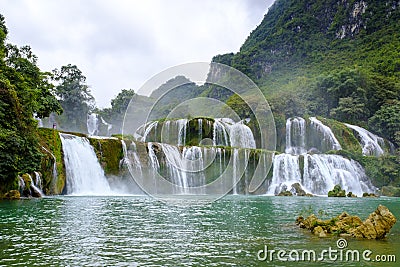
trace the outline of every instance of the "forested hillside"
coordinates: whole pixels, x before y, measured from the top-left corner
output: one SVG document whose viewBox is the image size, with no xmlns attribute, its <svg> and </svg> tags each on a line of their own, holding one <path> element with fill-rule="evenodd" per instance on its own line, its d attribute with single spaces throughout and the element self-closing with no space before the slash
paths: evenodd
<svg viewBox="0 0 400 267">
<path fill-rule="evenodd" d="M 310 1 L 302 0 L 276 0 L 260 24 L 250 35 L 244 43 L 239 52 L 215 56 L 212 61 L 230 65 L 242 71 L 254 80 L 262 90 L 272 106 L 278 127 L 283 125 L 287 117 L 297 116 L 318 115 L 360 125 L 387 138 L 398 146 L 400 145 L 400 1 L 383 0 L 366 1 L 344 0 Z M 237 99 L 229 100 L 237 104 Z"/>
</svg>

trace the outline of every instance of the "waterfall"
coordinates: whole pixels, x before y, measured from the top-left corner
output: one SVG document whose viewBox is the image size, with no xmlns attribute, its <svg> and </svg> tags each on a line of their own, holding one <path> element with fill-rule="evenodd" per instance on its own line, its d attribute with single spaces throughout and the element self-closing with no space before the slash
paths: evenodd
<svg viewBox="0 0 400 267">
<path fill-rule="evenodd" d="M 274 194 L 276 195 L 283 191 L 289 190 L 291 188 L 292 184 L 299 183 L 301 184 L 301 180 L 302 176 L 300 171 L 299 162 L 299 156 L 297 155 L 285 154 L 281 154 L 274 157 L 273 166 L 273 177 L 267 193 L 268 194 Z"/>
<path fill-rule="evenodd" d="M 241 121 L 235 123 L 232 119 L 226 118 L 218 118 L 214 120 L 213 135 L 213 146 L 228 146 L 240 148 L 256 148 L 255 140 L 252 132 L 250 128 Z"/>
<path fill-rule="evenodd" d="M 122 165 L 126 165 L 131 172 L 132 174 L 133 172 L 133 168 L 134 168 L 137 174 L 141 175 L 142 173 L 142 165 L 140 161 L 139 157 L 137 154 L 136 148 L 136 144 L 132 141 L 130 145 L 130 149 L 128 150 L 125 140 L 121 140 L 123 151 L 124 156 L 120 163 L 120 167 Z"/>
<path fill-rule="evenodd" d="M 139 132 L 140 133 L 135 133 L 136 139 L 137 140 L 143 142 L 149 141 L 147 140 L 146 140 L 148 136 L 153 129 L 153 128 L 156 129 L 158 125 L 158 121 L 151 121 L 140 127 L 137 132 Z"/>
<path fill-rule="evenodd" d="M 43 186 L 43 185 L 40 173 L 35 171 L 34 174 L 35 172 L 35 184 L 42 192 Z"/>
<path fill-rule="evenodd" d="M 229 143 L 228 132 L 225 126 L 222 122 L 222 119 L 215 119 L 213 126 L 213 146 L 229 146 Z"/>
<path fill-rule="evenodd" d="M 40 181 L 41 184 L 40 174 L 39 176 L 39 180 L 37 178 L 38 174 L 39 173 L 35 172 L 35 181 L 33 180 L 31 175 L 29 173 L 28 176 L 30 179 L 31 186 L 32 196 L 37 197 L 43 197 L 44 195 L 44 194 L 40 188 L 37 186 L 41 186 L 37 183 Z"/>
<path fill-rule="evenodd" d="M 328 191 L 332 190 L 335 185 L 339 184 L 347 192 L 351 192 L 361 197 L 364 192 L 373 192 L 376 190 L 369 180 L 360 164 L 355 161 L 347 159 L 338 155 L 314 154 L 315 155 L 305 154 L 304 156 L 285 154 L 275 155 L 273 166 L 273 177 L 268 190 L 266 194 L 278 194 L 284 190 L 290 190 L 293 184 L 299 183 L 305 192 L 320 195 L 327 195 Z M 300 157 L 304 157 L 304 169 L 300 170 Z"/>
<path fill-rule="evenodd" d="M 92 113 L 87 115 L 87 130 L 89 135 L 97 135 L 98 133 L 98 120 L 97 115 L 96 113 Z"/>
<path fill-rule="evenodd" d="M 100 117 L 102 123 L 107 126 L 107 136 L 111 135 L 110 134 L 110 132 L 113 126 L 111 126 L 113 125 L 109 123 L 104 120 L 103 117 Z"/>
<path fill-rule="evenodd" d="M 25 182 L 22 177 L 18 175 L 18 183 L 20 194 L 21 192 L 21 195 L 24 190 L 26 185 Z"/>
<path fill-rule="evenodd" d="M 110 187 L 96 156 L 94 149 L 90 144 L 87 138 L 66 134 L 60 134 L 60 136 L 62 143 L 67 180 L 66 182 L 67 194 L 80 195 L 103 195 L 111 193 Z"/>
<path fill-rule="evenodd" d="M 294 117 L 296 118 L 291 118 L 287 119 L 286 124 L 286 146 L 285 153 L 297 155 L 307 153 L 305 141 L 306 135 L 306 123 L 304 119 L 300 117 Z"/>
<path fill-rule="evenodd" d="M 314 117 L 309 117 L 311 123 L 310 126 L 317 134 L 317 139 L 312 140 L 316 145 L 317 143 L 316 147 L 321 146 L 321 152 L 324 152 L 330 150 L 341 150 L 341 146 L 340 144 L 334 135 L 331 129 L 316 118 Z M 322 141 L 321 138 L 321 133 L 322 135 Z"/>
<path fill-rule="evenodd" d="M 268 188 L 267 194 L 278 194 L 282 191 L 289 190 L 295 192 L 293 185 L 298 183 L 305 192 L 320 195 L 326 195 L 337 183 L 346 191 L 360 196 L 365 192 L 373 192 L 376 190 L 366 175 L 361 165 L 357 161 L 350 160 L 338 155 L 316 154 L 308 154 L 306 150 L 314 148 L 321 153 L 331 150 L 340 150 L 341 146 L 330 128 L 314 117 L 310 117 L 310 126 L 308 130 L 304 119 L 299 117 L 286 119 L 286 146 L 284 154 L 275 155 L 273 162 L 273 176 Z"/>
<path fill-rule="evenodd" d="M 362 196 L 363 192 L 373 192 L 377 189 L 373 187 L 360 164 L 354 160 L 350 160 L 338 155 L 314 154 L 316 155 L 305 155 L 304 162 L 303 184 L 306 189 L 315 194 L 320 195 L 327 195 L 328 191 L 333 189 L 333 188 L 337 183 L 347 192 L 351 192 L 358 196 Z"/>
<path fill-rule="evenodd" d="M 384 154 L 384 150 L 385 144 L 384 139 L 372 133 L 361 127 L 349 124 L 345 124 L 347 127 L 357 132 L 360 141 L 362 146 L 362 151 L 363 155 L 370 156 L 380 156 Z"/>
<path fill-rule="evenodd" d="M 184 146 L 186 143 L 186 136 L 187 132 L 188 120 L 186 119 L 179 119 L 181 120 L 177 120 L 176 122 L 178 126 L 178 146 Z"/>
<path fill-rule="evenodd" d="M 239 161 L 238 149 L 234 148 L 233 151 L 233 168 L 232 183 L 233 187 L 232 192 L 233 195 L 237 195 L 238 194 L 237 190 L 238 176 L 237 172 Z M 239 178 L 240 180 L 240 177 Z"/>
</svg>

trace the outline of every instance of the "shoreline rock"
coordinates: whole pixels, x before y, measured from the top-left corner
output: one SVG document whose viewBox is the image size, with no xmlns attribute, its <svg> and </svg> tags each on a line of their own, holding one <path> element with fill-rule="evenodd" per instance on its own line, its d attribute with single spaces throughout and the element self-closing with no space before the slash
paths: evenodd
<svg viewBox="0 0 400 267">
<path fill-rule="evenodd" d="M 10 190 L 10 191 L 5 194 L 4 193 L 3 199 L 12 200 L 17 200 L 21 198 L 20 193 L 18 190 Z"/>
<path fill-rule="evenodd" d="M 395 216 L 390 212 L 388 208 L 380 204 L 377 209 L 372 213 L 368 217 L 364 222 L 357 216 L 352 216 L 345 212 L 338 216 L 329 220 L 323 220 L 319 219 L 313 214 L 306 218 L 301 217 L 301 216 L 296 219 L 296 223 L 301 228 L 308 229 L 314 234 L 320 237 L 326 237 L 330 235 L 347 236 L 356 238 L 373 239 L 383 239 L 396 222 Z"/>
</svg>

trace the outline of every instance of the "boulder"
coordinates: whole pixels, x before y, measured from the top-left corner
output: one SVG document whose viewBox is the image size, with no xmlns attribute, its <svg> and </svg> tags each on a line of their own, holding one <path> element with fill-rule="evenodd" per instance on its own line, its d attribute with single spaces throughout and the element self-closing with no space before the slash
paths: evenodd
<svg viewBox="0 0 400 267">
<path fill-rule="evenodd" d="M 293 196 L 292 192 L 285 190 L 284 190 L 280 192 L 277 196 Z"/>
<path fill-rule="evenodd" d="M 6 199 L 14 200 L 16 199 L 20 199 L 20 192 L 17 190 L 11 190 L 5 194 L 3 198 Z"/>
<path fill-rule="evenodd" d="M 307 196 L 307 194 L 303 189 L 300 184 L 301 183 L 293 183 L 295 184 L 291 184 L 293 185 L 291 186 L 294 192 L 296 193 L 293 193 L 297 196 Z"/>
<path fill-rule="evenodd" d="M 372 213 L 369 216 L 363 223 L 363 224 L 356 228 L 352 235 L 358 237 L 362 237 L 368 239 L 383 239 L 393 226 L 396 222 L 395 216 L 391 213 L 387 207 L 379 205 L 377 209 Z"/>
<path fill-rule="evenodd" d="M 379 197 L 379 196 L 373 193 L 365 193 L 367 192 L 363 193 L 363 197 Z"/>
<path fill-rule="evenodd" d="M 296 223 L 300 228 L 304 228 L 310 230 L 314 234 L 320 237 L 325 237 L 331 234 L 342 236 L 371 239 L 383 239 L 396 222 L 395 216 L 385 206 L 379 205 L 376 211 L 370 214 L 368 218 L 364 222 L 357 216 L 352 216 L 345 212 L 334 218 L 324 221 L 319 219 L 313 214 L 306 218 L 300 217 L 296 218 Z"/>
<path fill-rule="evenodd" d="M 356 195 L 351 192 L 350 191 L 347 195 L 347 197 L 354 198 L 356 198 L 358 196 Z"/>
<path fill-rule="evenodd" d="M 334 190 L 329 191 L 328 193 L 328 197 L 346 197 L 346 191 L 342 189 L 340 185 L 335 185 L 333 189 Z"/>
<path fill-rule="evenodd" d="M 327 237 L 327 233 L 325 231 L 321 226 L 318 226 L 314 228 L 313 231 L 314 235 L 316 235 L 320 237 Z"/>
</svg>

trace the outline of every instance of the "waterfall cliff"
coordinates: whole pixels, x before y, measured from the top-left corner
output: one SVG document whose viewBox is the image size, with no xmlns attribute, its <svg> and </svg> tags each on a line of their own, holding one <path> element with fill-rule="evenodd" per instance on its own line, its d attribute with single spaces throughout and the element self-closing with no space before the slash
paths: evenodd
<svg viewBox="0 0 400 267">
<path fill-rule="evenodd" d="M 66 134 L 60 134 L 63 148 L 66 173 L 67 178 L 66 185 L 66 190 L 67 194 L 80 195 L 99 195 L 110 194 L 111 192 L 109 184 L 102 168 L 99 163 L 93 148 L 90 144 L 87 138 Z"/>
</svg>

